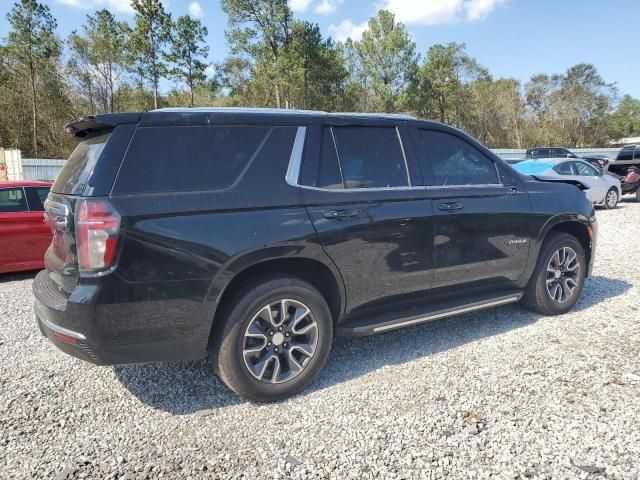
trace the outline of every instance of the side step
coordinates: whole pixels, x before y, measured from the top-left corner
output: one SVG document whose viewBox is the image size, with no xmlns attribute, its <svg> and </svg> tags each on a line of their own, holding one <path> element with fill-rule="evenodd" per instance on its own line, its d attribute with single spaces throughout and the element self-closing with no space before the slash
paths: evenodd
<svg viewBox="0 0 640 480">
<path fill-rule="evenodd" d="M 410 309 L 387 313 L 376 317 L 362 315 L 339 326 L 337 334 L 344 337 L 354 337 L 365 336 L 389 331 L 409 326 L 466 313 L 499 306 L 517 302 L 521 299 L 524 291 L 516 290 L 465 297 L 462 302 L 458 301 L 447 301 L 425 305 L 415 306 Z"/>
</svg>

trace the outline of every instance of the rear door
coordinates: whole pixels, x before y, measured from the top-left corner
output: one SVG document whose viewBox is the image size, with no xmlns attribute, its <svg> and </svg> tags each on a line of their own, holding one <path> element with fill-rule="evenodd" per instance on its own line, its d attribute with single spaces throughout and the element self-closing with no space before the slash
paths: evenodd
<svg viewBox="0 0 640 480">
<path fill-rule="evenodd" d="M 0 238 L 2 238 L 2 248 L 0 248 L 0 270 L 11 271 L 13 266 L 18 267 L 22 264 L 42 261 L 42 255 L 41 238 L 43 226 L 43 214 L 39 212 L 30 212 L 25 192 L 22 187 L 13 187 L 9 188 L 0 188 Z"/>
<path fill-rule="evenodd" d="M 417 128 L 413 132 L 417 142 L 420 161 L 435 215 L 434 260 L 434 287 L 452 287 L 451 291 L 477 286 L 496 288 L 500 285 L 508 285 L 518 279 L 524 271 L 528 258 L 531 233 L 530 220 L 531 209 L 528 194 L 517 181 L 517 177 L 510 175 L 508 167 L 498 166 L 494 160 L 470 143 L 466 138 L 447 131 Z"/>
<path fill-rule="evenodd" d="M 308 129 L 301 183 L 303 201 L 325 250 L 341 272 L 346 286 L 349 310 L 384 298 L 395 297 L 399 299 L 405 295 L 426 290 L 432 286 L 433 213 L 424 188 L 411 143 L 405 128 L 391 123 L 371 125 L 366 123 L 358 126 L 331 125 L 313 126 Z"/>
</svg>

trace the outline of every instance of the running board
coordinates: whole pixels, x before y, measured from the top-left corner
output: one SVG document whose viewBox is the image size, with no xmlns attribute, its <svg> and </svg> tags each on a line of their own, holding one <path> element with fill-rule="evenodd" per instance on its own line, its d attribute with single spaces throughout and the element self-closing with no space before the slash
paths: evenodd
<svg viewBox="0 0 640 480">
<path fill-rule="evenodd" d="M 393 313 L 374 318 L 370 317 L 349 321 L 338 327 L 338 336 L 351 337 L 365 336 L 389 331 L 457 315 L 518 302 L 523 295 L 522 291 L 517 290 L 506 292 L 501 292 L 497 295 L 474 296 L 465 298 L 465 303 L 455 302 L 442 302 L 419 307 L 414 307 L 408 310 Z"/>
</svg>

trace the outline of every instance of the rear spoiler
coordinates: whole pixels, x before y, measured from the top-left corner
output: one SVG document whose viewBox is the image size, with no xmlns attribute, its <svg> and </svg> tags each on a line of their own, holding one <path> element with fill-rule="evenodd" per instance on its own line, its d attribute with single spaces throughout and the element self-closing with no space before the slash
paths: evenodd
<svg viewBox="0 0 640 480">
<path fill-rule="evenodd" d="M 571 184 L 575 186 L 581 190 L 584 191 L 589 189 L 589 187 L 582 183 L 576 180 L 566 179 L 557 179 L 541 178 L 537 176 L 533 175 L 534 178 L 539 181 L 543 182 L 558 183 L 562 183 Z"/>
<path fill-rule="evenodd" d="M 83 138 L 92 133 L 110 129 L 121 124 L 129 124 L 138 122 L 142 114 L 141 112 L 128 112 L 124 113 L 103 114 L 79 117 L 65 126 L 65 131 L 71 135 L 79 138 Z"/>
</svg>

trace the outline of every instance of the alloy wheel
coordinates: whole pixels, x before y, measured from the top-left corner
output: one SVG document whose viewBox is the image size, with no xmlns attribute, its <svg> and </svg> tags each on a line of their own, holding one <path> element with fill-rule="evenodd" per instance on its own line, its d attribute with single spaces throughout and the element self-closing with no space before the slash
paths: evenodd
<svg viewBox="0 0 640 480">
<path fill-rule="evenodd" d="M 290 299 L 282 299 L 264 306 L 254 315 L 245 332 L 243 340 L 243 358 L 246 366 L 252 376 L 262 382 L 274 384 L 283 383 L 291 380 L 301 374 L 315 355 L 318 342 L 318 324 L 311 310 L 301 302 Z"/>
<path fill-rule="evenodd" d="M 577 253 L 570 247 L 561 247 L 553 254 L 548 262 L 546 284 L 547 291 L 552 300 L 558 303 L 564 303 L 570 300 L 574 295 L 578 287 L 580 271 L 580 262 Z"/>
<path fill-rule="evenodd" d="M 616 205 L 618 201 L 618 195 L 616 191 L 614 190 L 610 190 L 607 194 L 606 198 L 607 206 L 610 208 L 614 208 Z"/>
</svg>

